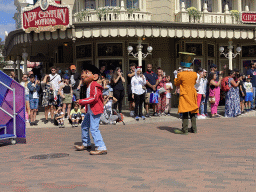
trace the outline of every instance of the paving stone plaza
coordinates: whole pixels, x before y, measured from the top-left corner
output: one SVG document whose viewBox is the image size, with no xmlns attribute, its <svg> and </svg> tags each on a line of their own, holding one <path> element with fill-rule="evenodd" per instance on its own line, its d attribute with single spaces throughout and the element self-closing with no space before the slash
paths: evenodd
<svg viewBox="0 0 256 192">
<path fill-rule="evenodd" d="M 43 127 L 39 128 L 28 128 L 26 144 L 11 145 L 3 141 L 0 146 L 1 155 L 0 159 L 1 163 L 0 187 L 1 191 L 10 192 L 15 191 L 23 192 L 46 191 L 52 192 L 75 191 L 79 192 L 88 191 L 172 191 L 176 192 L 195 191 L 240 191 L 255 191 L 256 187 L 255 164 L 256 157 L 255 152 L 256 144 L 255 137 L 256 121 L 254 117 L 209 119 L 198 121 L 198 134 L 178 135 L 174 134 L 174 129 L 181 128 L 181 122 L 177 119 L 170 119 L 170 121 L 161 121 L 160 117 L 144 123 L 110 126 L 101 126 L 100 129 L 108 149 L 108 155 L 90 156 L 88 151 L 75 151 L 73 146 L 81 141 L 81 132 L 80 127 L 76 128 L 67 127 L 64 129 Z"/>
</svg>

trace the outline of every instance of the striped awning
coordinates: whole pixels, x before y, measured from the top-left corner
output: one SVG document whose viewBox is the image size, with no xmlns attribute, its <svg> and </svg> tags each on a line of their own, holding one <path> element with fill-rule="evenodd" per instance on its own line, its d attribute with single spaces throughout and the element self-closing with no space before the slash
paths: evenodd
<svg viewBox="0 0 256 192">
<path fill-rule="evenodd" d="M 47 32 L 33 33 L 27 34 L 21 30 L 17 30 L 10 33 L 6 40 L 7 56 L 10 51 L 11 47 L 19 44 L 36 42 L 37 41 L 51 40 L 66 39 L 89 38 L 106 37 L 158 37 L 181 38 L 202 38 L 225 39 L 225 38 L 232 39 L 255 39 L 256 36 L 255 31 L 255 26 L 249 25 L 231 25 L 221 24 L 215 25 L 206 24 L 178 23 L 156 22 L 97 22 L 91 23 L 86 23 L 73 24 L 73 29 L 70 28 L 65 31 L 60 30 L 53 32 Z"/>
</svg>

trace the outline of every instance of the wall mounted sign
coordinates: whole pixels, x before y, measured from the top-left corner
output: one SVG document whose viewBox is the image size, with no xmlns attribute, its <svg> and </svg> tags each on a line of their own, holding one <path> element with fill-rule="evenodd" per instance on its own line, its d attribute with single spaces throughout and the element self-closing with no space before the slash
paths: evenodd
<svg viewBox="0 0 256 192">
<path fill-rule="evenodd" d="M 70 7 L 67 5 L 60 5 L 56 3 L 52 0 L 40 0 L 33 6 L 27 7 L 22 10 L 22 17 L 21 15 L 22 22 L 22 26 L 23 30 L 27 33 L 31 33 L 29 32 L 34 31 L 39 34 L 42 31 L 48 31 L 52 32 L 57 30 L 58 29 L 64 30 L 72 24 L 72 15 Z"/>
<path fill-rule="evenodd" d="M 256 23 L 256 12 L 242 12 L 241 17 L 242 24 L 243 23 Z"/>
</svg>

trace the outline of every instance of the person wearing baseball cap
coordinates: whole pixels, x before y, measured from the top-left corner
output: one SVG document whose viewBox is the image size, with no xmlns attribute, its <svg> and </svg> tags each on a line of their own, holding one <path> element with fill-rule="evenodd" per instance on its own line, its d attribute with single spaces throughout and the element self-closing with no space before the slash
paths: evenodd
<svg viewBox="0 0 256 192">
<path fill-rule="evenodd" d="M 81 79 L 81 74 L 76 72 L 76 67 L 75 65 L 71 65 L 70 68 L 71 72 L 70 81 L 72 86 L 73 94 L 74 95 L 75 95 L 76 100 L 79 100 L 80 98 L 80 92 L 81 82 L 82 84 Z"/>
</svg>

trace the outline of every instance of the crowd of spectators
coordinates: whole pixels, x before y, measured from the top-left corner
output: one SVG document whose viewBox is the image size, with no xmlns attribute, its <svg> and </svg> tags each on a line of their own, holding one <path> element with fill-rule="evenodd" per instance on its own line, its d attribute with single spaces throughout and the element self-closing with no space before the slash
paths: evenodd
<svg viewBox="0 0 256 192">
<path fill-rule="evenodd" d="M 142 72 L 142 68 L 137 66 L 132 62 L 125 78 L 120 67 L 108 66 L 108 71 L 104 65 L 100 69 L 101 74 L 98 82 L 103 88 L 104 112 L 101 117 L 101 124 L 115 124 L 120 118 L 120 114 L 123 110 L 123 101 L 125 94 L 125 82 L 127 85 L 127 93 L 129 104 L 130 116 L 134 118 L 136 121 L 143 120 L 152 116 L 161 116 L 170 115 L 171 109 L 171 98 L 173 94 L 179 97 L 180 91 L 179 87 L 173 88 L 171 76 L 166 74 L 159 66 L 154 73 L 151 64 L 147 64 L 145 73 Z M 74 128 L 82 121 L 84 115 L 83 110 L 76 101 L 80 99 L 80 96 L 84 97 L 83 92 L 83 85 L 81 79 L 81 74 L 76 71 L 76 66 L 72 65 L 63 72 L 54 67 L 50 69 L 51 73 L 44 75 L 41 82 L 31 70 L 28 74 L 23 74 L 20 84 L 25 87 L 26 118 L 32 127 L 37 124 L 36 118 L 39 106 L 43 107 L 45 116 L 44 123 L 54 123 L 60 127 L 64 127 L 64 119 L 67 118 Z M 196 118 L 201 119 L 209 117 L 214 118 L 221 117 L 218 113 L 218 109 L 221 99 L 225 99 L 225 117 L 235 117 L 247 112 L 255 107 L 256 77 L 256 63 L 252 63 L 250 68 L 244 75 L 237 70 L 230 70 L 227 75 L 223 77 L 224 73 L 217 71 L 217 65 L 211 64 L 209 73 L 205 69 L 199 68 L 197 72 L 198 77 L 195 87 L 197 91 L 197 104 L 200 110 Z M 182 71 L 182 67 L 173 72 L 175 79 L 178 73 Z M 11 72 L 9 76 L 18 81 L 14 72 Z M 207 106 L 212 108 L 209 116 L 207 112 Z M 152 107 L 153 113 L 149 112 Z M 157 94 L 157 101 L 154 100 Z"/>
</svg>

